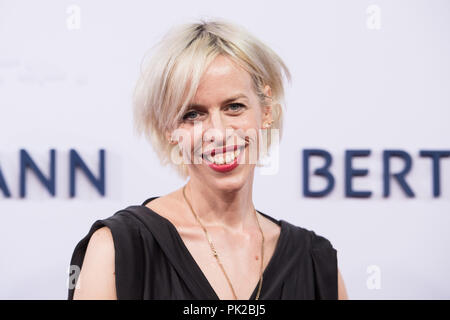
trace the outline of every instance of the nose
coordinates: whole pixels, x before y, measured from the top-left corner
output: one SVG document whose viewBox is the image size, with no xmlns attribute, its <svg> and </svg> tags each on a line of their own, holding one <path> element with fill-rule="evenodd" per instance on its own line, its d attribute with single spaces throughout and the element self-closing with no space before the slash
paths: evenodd
<svg viewBox="0 0 450 320">
<path fill-rule="evenodd" d="M 215 142 L 216 145 L 226 145 L 226 131 L 227 125 L 226 121 L 222 115 L 219 111 L 215 111 L 210 113 L 210 117 L 208 123 L 205 128 L 204 137 L 204 141 L 209 142 Z"/>
</svg>

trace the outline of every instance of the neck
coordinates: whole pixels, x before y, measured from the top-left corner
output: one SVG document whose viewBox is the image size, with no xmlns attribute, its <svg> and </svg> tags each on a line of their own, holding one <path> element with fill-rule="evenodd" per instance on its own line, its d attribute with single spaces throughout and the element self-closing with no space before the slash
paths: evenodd
<svg viewBox="0 0 450 320">
<path fill-rule="evenodd" d="M 225 190 L 212 188 L 203 182 L 191 177 L 186 186 L 186 196 L 196 214 L 205 226 L 212 225 L 221 226 L 235 230 L 242 230 L 254 226 L 254 208 L 252 198 L 252 185 L 253 177 L 249 177 L 247 181 L 240 189 L 232 190 Z"/>
</svg>

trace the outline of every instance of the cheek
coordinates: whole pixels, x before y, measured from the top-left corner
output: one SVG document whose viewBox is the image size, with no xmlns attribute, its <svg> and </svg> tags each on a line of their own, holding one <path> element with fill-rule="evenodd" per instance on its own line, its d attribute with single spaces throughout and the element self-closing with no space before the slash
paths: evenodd
<svg viewBox="0 0 450 320">
<path fill-rule="evenodd" d="M 176 129 L 174 133 L 175 138 L 178 142 L 178 146 L 183 152 L 184 153 L 189 153 L 189 150 L 192 150 L 194 145 L 195 140 L 194 139 L 194 132 L 193 127 L 190 128 L 182 125 Z"/>
<path fill-rule="evenodd" d="M 257 129 L 259 121 L 258 116 L 261 116 L 254 110 L 249 110 L 246 114 L 241 117 L 237 117 L 235 122 L 233 121 L 235 126 L 239 128 L 246 129 L 254 128 Z"/>
<path fill-rule="evenodd" d="M 251 113 L 248 113 L 250 114 L 237 123 L 237 128 L 241 129 L 246 133 L 249 135 L 253 136 L 255 139 L 258 135 L 259 131 L 259 122 L 257 116 L 259 115 L 255 112 Z"/>
<path fill-rule="evenodd" d="M 183 147 L 186 152 L 190 152 L 192 156 L 199 155 L 202 153 L 203 143 L 203 137 L 202 130 L 199 128 L 191 128 L 193 129 L 189 131 L 190 138 L 186 140 L 189 140 L 189 143 L 184 144 Z"/>
</svg>

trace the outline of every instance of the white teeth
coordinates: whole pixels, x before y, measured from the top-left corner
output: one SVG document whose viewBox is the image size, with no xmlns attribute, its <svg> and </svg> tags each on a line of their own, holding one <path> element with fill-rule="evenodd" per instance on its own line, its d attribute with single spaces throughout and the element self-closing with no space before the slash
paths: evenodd
<svg viewBox="0 0 450 320">
<path fill-rule="evenodd" d="M 226 163 L 232 163 L 230 162 L 234 161 L 235 156 L 234 153 L 235 152 L 230 152 L 232 153 L 227 153 L 226 156 Z"/>
<path fill-rule="evenodd" d="M 234 151 L 229 151 L 224 154 L 220 153 L 216 155 L 213 157 L 210 155 L 205 155 L 205 157 L 209 162 L 217 164 L 222 165 L 226 163 L 232 163 L 239 155 L 242 149 L 238 149 Z"/>
<path fill-rule="evenodd" d="M 213 157 L 213 162 L 217 164 L 221 165 L 225 163 L 230 163 L 235 160 L 234 159 L 235 157 L 233 152 L 228 152 L 224 154 L 219 154 Z"/>
<path fill-rule="evenodd" d="M 217 164 L 223 164 L 224 162 L 223 154 L 219 154 L 215 156 L 214 157 L 214 162 Z"/>
</svg>

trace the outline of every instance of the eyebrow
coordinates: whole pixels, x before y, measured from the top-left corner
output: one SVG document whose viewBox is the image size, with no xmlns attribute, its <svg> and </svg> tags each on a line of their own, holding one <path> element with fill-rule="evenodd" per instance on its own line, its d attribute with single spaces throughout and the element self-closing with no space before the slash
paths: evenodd
<svg viewBox="0 0 450 320">
<path fill-rule="evenodd" d="M 221 105 L 225 105 L 226 104 L 234 101 L 240 99 L 238 98 L 243 98 L 248 100 L 248 97 L 244 94 L 241 93 L 226 99 L 227 100 L 222 101 Z M 205 106 L 197 103 L 192 103 L 187 106 L 188 109 L 195 108 L 206 108 Z"/>
</svg>

